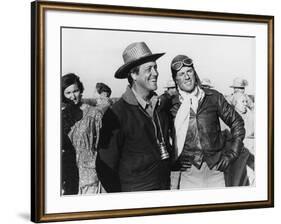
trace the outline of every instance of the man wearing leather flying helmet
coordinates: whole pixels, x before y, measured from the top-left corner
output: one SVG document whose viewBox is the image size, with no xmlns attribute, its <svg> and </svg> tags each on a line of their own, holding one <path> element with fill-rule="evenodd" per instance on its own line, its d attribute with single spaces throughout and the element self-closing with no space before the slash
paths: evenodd
<svg viewBox="0 0 281 224">
<path fill-rule="evenodd" d="M 230 175 L 226 175 L 237 161 L 243 149 L 243 140 L 245 135 L 244 122 L 240 115 L 227 102 L 222 94 L 217 91 L 212 89 L 202 88 L 200 80 L 194 68 L 192 59 L 184 55 L 178 55 L 171 61 L 171 67 L 172 77 L 178 89 L 178 96 L 173 99 L 171 111 L 174 122 L 175 130 L 175 166 L 180 173 L 178 183 L 172 185 L 176 185 L 181 189 L 205 187 L 223 187 L 227 186 L 240 185 L 242 176 L 233 171 Z M 227 143 L 226 139 L 222 133 L 220 125 L 219 118 L 223 120 L 231 129 L 232 139 Z"/>
<path fill-rule="evenodd" d="M 124 51 L 123 56 L 124 64 L 115 72 L 115 78 L 122 79 L 128 79 L 129 84 L 125 92 L 120 99 L 105 114 L 103 120 L 103 126 L 101 132 L 100 149 L 98 155 L 97 164 L 98 174 L 104 188 L 109 192 L 118 192 L 158 190 L 170 189 L 170 179 L 169 152 L 170 148 L 168 138 L 168 114 L 160 110 L 158 98 L 154 92 L 157 88 L 158 73 L 156 60 L 165 54 L 163 53 L 153 54 L 144 41 L 130 44 Z"/>
</svg>

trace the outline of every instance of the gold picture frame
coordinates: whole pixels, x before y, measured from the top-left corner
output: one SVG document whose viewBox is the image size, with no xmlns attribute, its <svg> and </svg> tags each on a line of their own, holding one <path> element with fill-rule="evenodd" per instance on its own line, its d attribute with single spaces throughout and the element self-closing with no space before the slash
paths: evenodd
<svg viewBox="0 0 281 224">
<path fill-rule="evenodd" d="M 73 3 L 51 2 L 37 1 L 31 3 L 31 57 L 32 61 L 31 72 L 31 84 L 32 88 L 31 95 L 31 115 L 32 119 L 31 128 L 32 143 L 31 152 L 31 221 L 36 222 L 63 221 L 108 218 L 140 216 L 196 212 L 257 208 L 274 207 L 274 98 L 274 16 L 237 14 L 212 12 L 191 11 L 167 9 L 145 8 Z M 46 89 L 46 60 L 45 56 L 46 50 L 46 12 L 53 12 L 64 12 L 87 13 L 94 14 L 98 13 L 109 14 L 118 16 L 121 15 L 165 18 L 196 19 L 200 20 L 233 22 L 259 24 L 263 24 L 267 26 L 267 80 L 268 84 L 267 101 L 268 115 L 267 119 L 268 123 L 267 138 L 267 199 L 263 200 L 204 204 L 151 207 L 122 209 L 112 209 L 97 211 L 81 211 L 57 213 L 46 213 L 46 174 L 45 170 L 46 164 L 46 100 L 47 96 Z"/>
</svg>

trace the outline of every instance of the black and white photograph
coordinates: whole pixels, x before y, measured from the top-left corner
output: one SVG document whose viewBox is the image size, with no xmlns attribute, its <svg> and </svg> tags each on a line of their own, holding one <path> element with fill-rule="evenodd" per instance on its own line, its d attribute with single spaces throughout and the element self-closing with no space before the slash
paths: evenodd
<svg viewBox="0 0 281 224">
<path fill-rule="evenodd" d="M 117 217 L 156 215 L 268 207 L 273 207 L 273 17 L 271 16 L 145 8 L 52 2 L 33 2 L 32 26 L 35 31 L 32 41 L 33 46 L 32 95 L 33 108 L 31 168 L 32 176 L 32 221 L 60 221 Z"/>
<path fill-rule="evenodd" d="M 62 133 L 61 176 L 61 195 L 76 195 L 124 192 L 168 190 L 186 190 L 234 187 L 255 187 L 255 42 L 254 36 L 236 36 L 232 35 L 161 32 L 152 32 L 136 30 L 122 30 L 69 27 L 61 27 L 61 34 L 61 129 Z"/>
</svg>

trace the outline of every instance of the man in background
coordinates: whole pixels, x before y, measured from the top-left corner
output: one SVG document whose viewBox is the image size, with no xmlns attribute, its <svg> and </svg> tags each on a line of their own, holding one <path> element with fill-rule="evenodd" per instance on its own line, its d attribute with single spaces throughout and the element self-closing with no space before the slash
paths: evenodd
<svg viewBox="0 0 281 224">
<path fill-rule="evenodd" d="M 166 84 L 164 93 L 160 96 L 160 103 L 161 105 L 166 107 L 169 108 L 171 107 L 171 100 L 176 94 L 177 96 L 177 91 L 176 86 L 174 80 L 170 79 L 169 79 Z"/>
<path fill-rule="evenodd" d="M 201 81 L 201 86 L 204 88 L 206 88 L 211 89 L 215 87 L 213 86 L 211 80 L 207 78 L 203 78 Z"/>
<path fill-rule="evenodd" d="M 95 99 L 96 99 L 96 105 L 105 105 L 109 104 L 110 106 L 114 103 L 113 102 L 110 97 L 112 92 L 110 87 L 107 85 L 101 82 L 97 82 L 99 83 L 96 83 L 96 95 L 97 95 Z"/>
<path fill-rule="evenodd" d="M 227 96 L 226 97 L 227 101 L 231 104 L 233 104 L 233 98 L 234 94 L 239 93 L 245 94 L 247 98 L 247 107 L 251 110 L 255 109 L 254 108 L 254 104 L 253 100 L 249 95 L 245 93 L 245 89 L 248 85 L 248 81 L 245 79 L 241 77 L 237 77 L 233 80 L 233 84 L 229 87 L 232 88 L 233 88 L 233 93 L 231 95 Z"/>
<path fill-rule="evenodd" d="M 97 82 L 95 88 L 95 93 L 93 98 L 84 98 L 82 99 L 83 103 L 90 104 L 88 105 L 94 106 L 100 108 L 100 110 L 103 114 L 113 103 L 113 101 L 110 97 L 112 92 L 110 87 L 107 85 L 101 82 Z"/>
</svg>

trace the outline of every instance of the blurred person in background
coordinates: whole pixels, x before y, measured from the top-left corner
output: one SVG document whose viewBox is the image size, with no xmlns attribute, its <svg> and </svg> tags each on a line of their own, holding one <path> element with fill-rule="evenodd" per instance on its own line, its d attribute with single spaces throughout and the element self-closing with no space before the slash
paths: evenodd
<svg viewBox="0 0 281 224">
<path fill-rule="evenodd" d="M 248 85 L 248 81 L 245 79 L 241 77 L 237 77 L 233 80 L 233 84 L 229 87 L 233 89 L 233 93 L 230 95 L 226 96 L 227 101 L 231 104 L 233 104 L 232 102 L 234 94 L 236 93 L 240 93 L 245 94 L 245 95 L 247 98 L 247 107 L 252 110 L 254 110 L 254 103 L 250 96 L 246 94 L 245 89 Z"/>
<path fill-rule="evenodd" d="M 88 104 L 92 106 L 97 107 L 104 113 L 113 103 L 113 101 L 110 97 L 112 92 L 111 88 L 107 85 L 101 82 L 97 82 L 95 86 L 95 90 L 93 98 L 86 98 L 82 99 L 82 102 Z"/>
<path fill-rule="evenodd" d="M 177 91 L 176 86 L 174 80 L 170 79 L 167 81 L 165 88 L 164 86 L 165 90 L 166 89 L 165 93 L 170 94 L 168 95 L 173 96 L 177 94 Z"/>
<path fill-rule="evenodd" d="M 248 149 L 250 153 L 249 158 L 247 164 L 248 165 L 247 170 L 248 175 L 250 183 L 250 185 L 254 185 L 255 181 L 254 165 L 255 147 L 254 142 L 255 144 L 255 133 L 254 112 L 248 108 L 248 99 L 247 94 L 239 92 L 235 92 L 237 93 L 233 94 L 232 104 L 235 108 L 235 109 L 240 115 L 243 119 L 245 124 L 245 128 L 246 132 L 244 142 L 244 146 Z"/>
<path fill-rule="evenodd" d="M 204 88 L 206 88 L 211 89 L 215 87 L 213 86 L 211 80 L 207 78 L 203 78 L 201 81 L 201 86 Z"/>
<path fill-rule="evenodd" d="M 99 83 L 96 83 L 96 91 L 97 95 L 95 99 L 96 99 L 96 104 L 102 106 L 104 105 L 105 107 L 106 105 L 111 106 L 113 104 L 112 100 L 110 98 L 112 92 L 110 87 L 107 85 L 101 82 L 97 82 Z"/>
<path fill-rule="evenodd" d="M 101 82 L 97 82 L 99 83 L 96 83 L 96 90 L 99 95 L 102 96 L 109 98 L 110 98 L 112 92 L 110 87 L 107 85 Z"/>
<path fill-rule="evenodd" d="M 176 86 L 174 80 L 170 79 L 169 79 L 166 84 L 164 93 L 159 97 L 160 99 L 160 105 L 165 106 L 169 108 L 171 107 L 170 102 L 171 104 L 171 99 L 175 96 L 177 95 L 177 91 Z"/>
</svg>

